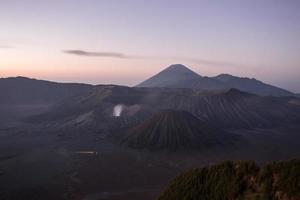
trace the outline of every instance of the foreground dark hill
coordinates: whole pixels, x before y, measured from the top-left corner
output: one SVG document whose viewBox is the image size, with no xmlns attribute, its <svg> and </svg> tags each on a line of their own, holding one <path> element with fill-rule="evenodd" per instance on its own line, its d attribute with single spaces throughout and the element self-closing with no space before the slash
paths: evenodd
<svg viewBox="0 0 300 200">
<path fill-rule="evenodd" d="M 222 74 L 215 77 L 204 77 L 197 74 L 189 69 L 183 65 L 179 64 L 175 64 L 170 66 L 157 74 L 137 85 L 137 87 L 156 87 L 179 88 L 188 88 L 205 91 L 206 90 L 222 90 L 227 89 L 234 88 L 250 93 L 266 96 L 290 96 L 294 95 L 293 93 L 283 89 L 264 83 L 255 79 L 246 78 L 242 78 L 234 76 L 227 74 Z"/>
<path fill-rule="evenodd" d="M 81 94 L 91 89 L 93 86 L 85 84 L 67 83 L 59 83 L 47 81 L 32 79 L 24 77 L 17 77 L 13 78 L 0 78 L 0 104 L 10 105 L 25 104 L 53 104 L 71 96 Z"/>
<path fill-rule="evenodd" d="M 217 146 L 219 147 L 223 145 L 232 145 L 234 137 L 232 135 L 210 127 L 204 122 L 198 119 L 189 113 L 185 111 L 164 110 L 153 114 L 151 117 L 140 124 L 130 129 L 127 136 L 122 142 L 127 145 L 134 148 L 154 150 L 163 149 L 175 150 L 180 149 L 209 149 Z"/>
<path fill-rule="evenodd" d="M 224 200 L 237 199 L 250 200 L 254 199 L 263 200 L 295 200 L 300 199 L 300 160 L 290 160 L 292 161 L 270 163 L 259 167 L 254 162 L 238 161 L 234 162 L 230 161 L 217 165 L 204 168 L 196 169 L 191 170 L 180 175 L 174 179 L 160 195 L 157 199 L 160 200 L 182 200 L 180 199 L 196 200 L 201 199 L 206 200 Z"/>
</svg>

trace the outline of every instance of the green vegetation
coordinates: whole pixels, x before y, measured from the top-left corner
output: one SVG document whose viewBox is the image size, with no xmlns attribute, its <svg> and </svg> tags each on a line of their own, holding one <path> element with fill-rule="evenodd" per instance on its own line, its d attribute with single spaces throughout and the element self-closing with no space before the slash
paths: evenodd
<svg viewBox="0 0 300 200">
<path fill-rule="evenodd" d="M 253 161 L 227 161 L 221 164 L 204 168 L 190 170 L 180 175 L 173 180 L 156 200 L 234 200 L 232 199 L 241 200 L 300 200 L 300 160 L 292 160 L 290 161 L 269 163 L 259 168 Z"/>
</svg>

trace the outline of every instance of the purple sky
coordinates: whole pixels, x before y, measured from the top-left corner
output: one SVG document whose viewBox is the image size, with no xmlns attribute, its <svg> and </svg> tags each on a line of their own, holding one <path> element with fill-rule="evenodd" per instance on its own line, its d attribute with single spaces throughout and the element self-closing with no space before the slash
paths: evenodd
<svg viewBox="0 0 300 200">
<path fill-rule="evenodd" d="M 86 82 L 91 83 L 112 83 L 128 85 L 133 85 L 146 78 L 156 73 L 172 63 L 182 63 L 202 75 L 212 76 L 222 73 L 228 73 L 239 76 L 253 77 L 278 86 L 300 93 L 300 0 L 198 0 L 106 0 L 0 0 L 0 77 L 20 75 L 59 81 Z"/>
</svg>

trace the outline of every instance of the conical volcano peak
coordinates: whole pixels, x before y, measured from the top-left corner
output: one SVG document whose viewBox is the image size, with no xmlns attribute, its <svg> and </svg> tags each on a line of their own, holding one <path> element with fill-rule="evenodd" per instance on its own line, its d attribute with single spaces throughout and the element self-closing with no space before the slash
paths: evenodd
<svg viewBox="0 0 300 200">
<path fill-rule="evenodd" d="M 200 120 L 193 115 L 186 111 L 170 110 L 162 110 L 155 113 L 151 117 L 140 124 L 132 128 L 128 131 L 127 135 L 122 142 L 128 146 L 133 148 L 154 150 L 165 149 L 173 150 L 184 149 L 194 149 L 207 148 L 212 146 L 214 142 L 218 141 L 219 136 L 219 132 L 209 126 L 204 122 Z"/>
<path fill-rule="evenodd" d="M 191 80 L 195 80 L 200 78 L 202 77 L 185 66 L 181 64 L 173 64 L 166 68 L 162 71 L 143 82 L 138 85 L 138 87 L 182 87 L 182 82 L 189 82 L 189 84 Z"/>
<path fill-rule="evenodd" d="M 172 64 L 168 67 L 171 68 L 187 68 L 185 65 L 181 64 Z"/>
<path fill-rule="evenodd" d="M 197 74 L 193 71 L 184 65 L 180 64 L 173 64 L 171 65 L 161 72 L 166 71 L 176 73 L 184 73 L 191 74 L 199 76 L 198 74 Z"/>
<path fill-rule="evenodd" d="M 173 64 L 171 65 L 165 69 L 172 70 L 187 70 L 191 71 L 189 68 L 182 64 Z"/>
</svg>

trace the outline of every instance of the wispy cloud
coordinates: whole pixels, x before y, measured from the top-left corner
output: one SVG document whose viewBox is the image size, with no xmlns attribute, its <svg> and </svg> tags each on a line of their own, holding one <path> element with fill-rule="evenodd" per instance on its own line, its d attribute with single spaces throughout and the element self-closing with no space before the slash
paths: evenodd
<svg viewBox="0 0 300 200">
<path fill-rule="evenodd" d="M 128 55 L 123 53 L 117 52 L 99 52 L 80 50 L 76 49 L 73 49 L 69 50 L 63 50 L 62 52 L 67 54 L 71 54 L 79 56 L 101 57 L 110 57 L 114 58 L 131 59 L 150 59 L 171 60 L 176 60 L 184 62 L 190 62 L 203 65 L 208 65 L 216 67 L 229 67 L 227 66 L 234 67 L 249 67 L 247 66 L 242 64 L 231 62 L 224 61 L 220 61 L 205 59 L 189 57 L 180 57 L 176 56 L 172 57 L 152 56 L 146 56 Z"/>
<path fill-rule="evenodd" d="M 96 52 L 90 51 L 78 50 L 75 49 L 71 50 L 63 50 L 64 53 L 71 54 L 79 56 L 83 56 L 100 57 L 106 57 L 121 58 L 125 59 L 136 58 L 142 58 L 141 56 L 137 56 L 122 54 L 124 53 L 114 52 Z"/>
</svg>

